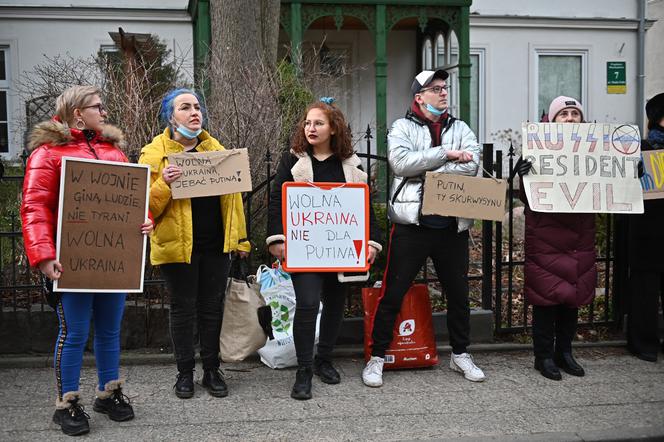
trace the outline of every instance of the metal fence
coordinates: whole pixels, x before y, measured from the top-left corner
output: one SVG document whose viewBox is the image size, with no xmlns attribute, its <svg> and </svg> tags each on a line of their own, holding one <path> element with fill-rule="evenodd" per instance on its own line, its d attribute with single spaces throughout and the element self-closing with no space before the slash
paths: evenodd
<svg viewBox="0 0 664 442">
<path fill-rule="evenodd" d="M 508 211 L 505 224 L 488 221 L 475 222 L 478 229 L 472 229 L 469 278 L 471 306 L 495 311 L 495 332 L 499 334 L 520 333 L 527 330 L 530 323 L 528 306 L 523 295 L 523 235 L 514 227 L 524 223 L 514 204 L 517 200 L 514 182 L 508 180 Z M 19 310 L 44 309 L 40 278 L 37 271 L 30 269 L 24 251 L 18 211 L 22 187 L 22 167 L 13 171 L 7 170 L 0 177 L 0 195 L 8 204 L 0 210 L 0 304 L 4 315 Z M 598 230 L 602 232 L 598 262 L 600 278 L 597 286 L 601 288 L 594 303 L 581 311 L 580 324 L 610 324 L 616 321 L 618 314 L 610 277 L 614 269 L 612 219 L 607 215 Z M 264 245 L 266 210 L 271 182 L 274 178 L 272 153 L 267 152 L 264 163 L 266 179 L 244 196 L 248 236 L 253 239 L 252 263 L 254 267 L 270 260 Z M 372 131 L 368 127 L 361 140 L 365 145 L 365 153 L 358 153 L 372 178 L 369 183 L 375 207 L 383 212 L 388 201 L 390 176 L 386 157 L 374 153 Z M 147 316 L 151 306 L 169 304 L 168 294 L 157 268 L 152 267 L 147 260 L 145 276 L 145 289 L 143 293 L 129 295 L 128 302 L 138 306 L 145 306 Z M 482 166 L 486 177 L 490 173 L 502 179 L 503 163 L 503 152 L 494 148 L 493 144 L 483 144 Z M 427 262 L 417 280 L 429 283 L 435 309 L 445 310 L 444 291 L 437 282 L 432 264 Z M 361 316 L 359 288 L 356 284 L 349 292 L 347 316 Z M 514 152 L 511 147 L 508 153 L 509 171 L 514 165 Z M 373 267 L 379 277 L 383 273 L 380 264 L 384 258 L 384 252 L 380 262 Z M 375 180 L 379 167 L 385 179 Z M 389 229 L 386 227 L 386 243 Z"/>
</svg>

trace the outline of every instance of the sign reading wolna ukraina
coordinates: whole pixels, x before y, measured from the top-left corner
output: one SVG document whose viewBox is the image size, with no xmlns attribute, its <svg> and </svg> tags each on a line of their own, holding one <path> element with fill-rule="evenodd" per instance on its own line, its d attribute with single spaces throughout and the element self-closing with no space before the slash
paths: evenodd
<svg viewBox="0 0 664 442">
<path fill-rule="evenodd" d="M 530 173 L 524 176 L 524 188 L 531 210 L 541 212 L 633 213 L 643 213 L 643 197 L 638 174 L 638 165 L 640 158 L 640 135 L 637 126 L 602 123 L 524 123 L 522 157 L 534 163 Z"/>
<path fill-rule="evenodd" d="M 286 182 L 282 189 L 282 221 L 284 226 L 286 259 L 283 267 L 286 271 L 293 272 L 319 271 L 323 272 L 366 271 L 369 267 L 367 260 L 367 245 L 369 233 L 369 193 L 367 184 L 351 183 L 314 183 Z"/>
<path fill-rule="evenodd" d="M 141 234 L 140 227 L 146 220 L 148 212 L 149 178 L 149 166 L 142 165 L 67 157 L 63 156 L 59 199 L 56 253 L 63 270 L 61 278 L 54 282 L 54 291 L 85 292 L 142 292 L 146 246 L 146 236 Z"/>
</svg>

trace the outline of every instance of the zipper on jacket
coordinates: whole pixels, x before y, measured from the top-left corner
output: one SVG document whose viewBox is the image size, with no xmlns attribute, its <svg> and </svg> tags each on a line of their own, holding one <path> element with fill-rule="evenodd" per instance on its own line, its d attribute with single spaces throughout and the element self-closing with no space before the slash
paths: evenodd
<svg viewBox="0 0 664 442">
<path fill-rule="evenodd" d="M 90 143 L 86 136 L 86 142 L 90 150 L 96 159 L 99 160 L 99 158 L 95 150 Z"/>
<path fill-rule="evenodd" d="M 399 185 L 395 191 L 391 201 L 391 204 L 395 204 L 394 203 L 398 195 L 407 182 L 411 179 L 409 178 L 405 178 Z"/>
</svg>

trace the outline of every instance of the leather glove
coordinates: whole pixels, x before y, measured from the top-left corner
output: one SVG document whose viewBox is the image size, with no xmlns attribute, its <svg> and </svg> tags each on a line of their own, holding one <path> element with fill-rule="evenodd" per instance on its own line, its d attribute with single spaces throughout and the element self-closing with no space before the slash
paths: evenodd
<svg viewBox="0 0 664 442">
<path fill-rule="evenodd" d="M 517 173 L 521 177 L 528 174 L 532 168 L 532 164 L 529 160 L 525 160 L 521 157 L 519 158 L 512 171 L 510 175 L 510 180 L 514 178 Z"/>
</svg>

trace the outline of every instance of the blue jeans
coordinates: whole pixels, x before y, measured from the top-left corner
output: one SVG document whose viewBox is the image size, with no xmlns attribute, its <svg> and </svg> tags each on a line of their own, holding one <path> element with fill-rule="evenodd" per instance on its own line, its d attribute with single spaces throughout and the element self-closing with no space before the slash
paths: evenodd
<svg viewBox="0 0 664 442">
<path fill-rule="evenodd" d="M 89 335 L 90 319 L 94 318 L 94 350 L 98 375 L 98 390 L 103 392 L 106 382 L 119 379 L 120 339 L 120 330 L 126 297 L 126 293 L 63 293 L 61 299 L 56 308 L 59 320 L 59 331 L 54 353 L 54 366 L 57 380 L 58 398 L 61 399 L 64 393 L 78 391 L 84 349 Z"/>
</svg>

